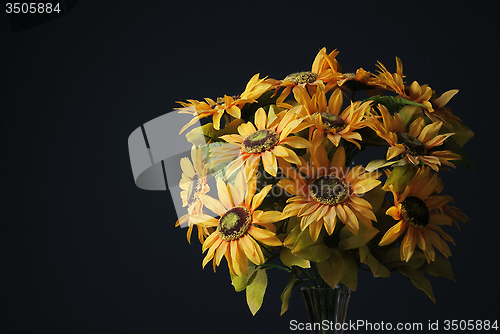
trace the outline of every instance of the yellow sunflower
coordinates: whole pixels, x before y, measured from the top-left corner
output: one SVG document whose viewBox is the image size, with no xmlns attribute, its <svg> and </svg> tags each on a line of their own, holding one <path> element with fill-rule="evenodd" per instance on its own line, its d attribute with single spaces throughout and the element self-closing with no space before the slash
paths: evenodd
<svg viewBox="0 0 500 334">
<path fill-rule="evenodd" d="M 408 88 L 403 81 L 404 76 L 403 73 L 403 65 L 400 59 L 396 56 L 397 71 L 392 75 L 382 63 L 378 62 L 377 67 L 379 67 L 380 71 L 377 78 L 378 85 L 385 88 L 387 90 L 395 91 L 399 96 L 411 101 L 424 105 L 428 112 L 432 112 L 432 105 L 430 101 L 433 91 L 427 84 L 421 85 L 415 80 Z"/>
<path fill-rule="evenodd" d="M 438 177 L 437 173 L 432 172 L 430 168 L 422 167 L 417 173 L 402 193 L 397 192 L 390 186 L 394 199 L 394 205 L 387 210 L 386 214 L 390 216 L 398 222 L 385 233 L 379 244 L 381 246 L 387 245 L 392 243 L 401 236 L 405 234 L 400 247 L 401 260 L 409 261 L 417 245 L 423 252 L 428 262 L 435 261 L 435 247 L 446 257 L 451 256 L 451 251 L 446 241 L 454 243 L 453 239 L 441 229 L 441 225 L 452 225 L 453 219 L 442 211 L 438 211 L 452 198 L 448 196 L 431 196 L 438 182 Z"/>
<path fill-rule="evenodd" d="M 329 161 L 325 148 L 319 144 L 313 151 L 309 162 L 304 162 L 298 171 L 289 166 L 282 169 L 287 178 L 279 181 L 278 185 L 294 196 L 288 199 L 287 204 L 283 210 L 283 218 L 294 216 L 300 217 L 301 230 L 309 229 L 312 241 L 316 241 L 323 226 L 329 235 L 334 232 L 338 218 L 356 235 L 359 230 L 359 222 L 370 228 L 372 227 L 372 222 L 377 220 L 370 203 L 362 198 L 363 194 L 371 190 L 380 184 L 378 173 L 364 173 L 363 166 L 357 166 L 349 170 L 345 165 L 345 149 L 341 146 L 337 149 L 331 161 Z M 315 140 L 321 140 L 317 134 Z"/>
<path fill-rule="evenodd" d="M 379 79 L 370 72 L 366 71 L 362 68 L 360 68 L 354 73 L 343 73 L 341 77 L 337 81 L 339 87 L 347 87 L 350 91 L 355 92 L 361 90 L 368 90 L 375 89 L 379 88 Z"/>
<path fill-rule="evenodd" d="M 299 103 L 305 107 L 299 115 L 305 118 L 304 123 L 309 127 L 311 136 L 313 132 L 326 133 L 327 138 L 336 146 L 338 146 L 342 137 L 345 140 L 353 143 L 361 150 L 361 146 L 357 141 L 361 141 L 362 137 L 356 130 L 365 127 L 364 116 L 366 112 L 370 109 L 370 102 L 362 103 L 359 101 L 354 102 L 340 113 L 343 101 L 343 96 L 340 89 L 336 89 L 331 95 L 327 103 L 324 86 L 320 84 L 315 94 L 311 98 L 303 87 L 299 87 L 295 92 L 295 97 Z"/>
<path fill-rule="evenodd" d="M 182 176 L 178 186 L 182 189 L 180 194 L 184 208 L 187 206 L 188 213 L 179 218 L 175 226 L 188 223 L 187 239 L 189 243 L 194 225 L 190 222 L 189 217 L 193 215 L 201 214 L 202 212 L 203 204 L 200 199 L 200 195 L 206 194 L 210 189 L 210 188 L 207 182 L 207 175 L 208 167 L 204 162 L 201 147 L 197 148 L 194 145 L 191 150 L 191 158 L 192 162 L 186 157 L 181 159 L 180 164 L 182 171 Z M 209 231 L 205 228 L 197 227 L 198 233 L 198 238 L 202 244 Z"/>
<path fill-rule="evenodd" d="M 208 195 L 201 195 L 200 197 L 206 207 L 219 216 L 219 219 L 203 214 L 192 216 L 191 220 L 200 226 L 216 228 L 216 232 L 211 233 L 202 245 L 202 252 L 208 251 L 202 263 L 203 268 L 212 258 L 214 271 L 219 264 L 223 256 L 226 258 L 231 273 L 238 276 L 247 275 L 248 260 L 257 265 L 264 263 L 265 259 L 259 243 L 270 246 L 281 246 L 282 242 L 276 237 L 274 223 L 281 220 L 281 211 L 267 211 L 257 210 L 273 185 L 267 185 L 256 195 L 256 176 L 251 177 L 247 184 L 243 169 L 241 170 L 235 180 L 235 184 L 227 184 L 219 178 L 217 182 L 218 200 Z"/>
<path fill-rule="evenodd" d="M 269 174 L 273 176 L 277 176 L 278 162 L 287 161 L 291 163 L 297 164 L 301 163 L 295 152 L 283 145 L 288 145 L 295 148 L 305 148 L 309 147 L 309 142 L 304 138 L 297 136 L 288 136 L 291 134 L 298 132 L 302 120 L 297 116 L 296 111 L 301 106 L 297 106 L 288 111 L 280 112 L 275 119 L 269 119 L 264 109 L 260 107 L 255 114 L 255 126 L 251 121 L 240 125 L 237 130 L 238 134 L 223 135 L 219 138 L 229 143 L 214 149 L 215 153 L 221 157 L 220 159 L 233 160 L 227 172 L 228 176 L 232 174 L 237 170 L 244 165 L 247 173 L 246 175 L 253 175 L 256 171 L 262 158 L 264 170 Z"/>
<path fill-rule="evenodd" d="M 281 93 L 277 100 L 277 105 L 281 105 L 289 94 L 298 87 L 308 87 L 311 91 L 315 92 L 315 86 L 321 83 L 325 85 L 327 91 L 334 87 L 337 83 L 337 81 L 343 74 L 336 72 L 339 66 L 337 61 L 335 58 L 338 53 L 337 49 L 327 54 L 326 48 L 322 48 L 318 53 L 313 62 L 311 71 L 297 72 L 286 76 L 279 84 L 280 87 L 286 87 Z"/>
<path fill-rule="evenodd" d="M 380 70 L 377 76 L 380 85 L 386 88 L 385 89 L 393 91 L 397 93 L 401 96 L 406 95 L 405 91 L 405 87 L 403 79 L 405 77 L 403 74 L 403 65 L 400 58 L 396 57 L 396 66 L 397 68 L 395 73 L 391 74 L 384 65 L 380 62 L 377 63 L 377 66 Z"/>
<path fill-rule="evenodd" d="M 373 116 L 369 125 L 380 137 L 387 141 L 390 146 L 387 151 L 386 157 L 387 161 L 401 154 L 404 154 L 404 160 L 416 166 L 421 162 L 427 165 L 437 172 L 442 164 L 455 167 L 450 161 L 461 159 L 461 156 L 452 152 L 447 150 L 441 151 L 436 151 L 435 148 L 443 144 L 445 140 L 454 133 L 449 133 L 437 135 L 442 127 L 442 122 L 438 121 L 425 125 L 424 119 L 420 117 L 414 120 L 407 131 L 404 120 L 400 114 L 396 113 L 392 117 L 384 106 L 379 107 L 382 118 L 382 122 L 377 118 Z"/>
<path fill-rule="evenodd" d="M 181 113 L 193 115 L 193 119 L 189 122 L 180 130 L 179 135 L 190 126 L 194 124 L 200 119 L 210 116 L 213 116 L 213 125 L 216 130 L 220 130 L 220 121 L 225 112 L 238 120 L 241 116 L 241 108 L 248 103 L 254 103 L 265 92 L 270 89 L 272 85 L 269 83 L 265 82 L 265 78 L 259 80 L 259 74 L 255 74 L 248 83 L 243 93 L 234 97 L 225 95 L 224 98 L 218 98 L 216 102 L 209 98 L 205 98 L 204 103 L 196 100 L 188 100 L 188 103 L 184 102 L 177 102 L 183 106 L 183 108 L 179 108 L 179 113 Z"/>
<path fill-rule="evenodd" d="M 430 102 L 433 108 L 428 110 L 424 110 L 425 114 L 433 121 L 442 121 L 444 125 L 453 131 L 453 126 L 461 123 L 462 121 L 456 116 L 452 112 L 450 108 L 446 107 L 446 105 L 458 92 L 458 90 L 450 90 L 444 93 L 437 99 L 434 92 Z"/>
</svg>

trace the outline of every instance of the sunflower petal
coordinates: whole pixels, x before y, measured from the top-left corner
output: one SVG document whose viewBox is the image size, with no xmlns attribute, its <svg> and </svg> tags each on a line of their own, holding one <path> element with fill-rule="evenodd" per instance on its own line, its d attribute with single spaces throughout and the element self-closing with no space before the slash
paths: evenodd
<svg viewBox="0 0 500 334">
<path fill-rule="evenodd" d="M 272 246 L 281 246 L 282 242 L 278 239 L 274 233 L 268 230 L 251 226 L 248 231 L 248 232 L 252 237 L 261 242 L 267 245 Z"/>
<path fill-rule="evenodd" d="M 257 208 L 262 204 L 262 202 L 267 195 L 271 189 L 273 185 L 268 185 L 262 189 L 257 195 L 253 196 L 251 208 L 251 211 L 253 211 Z"/>
<path fill-rule="evenodd" d="M 231 200 L 230 194 L 229 194 L 227 185 L 224 182 L 221 178 L 217 178 L 216 185 L 217 183 L 218 196 L 221 203 L 226 209 L 227 210 L 231 209 L 234 205 Z"/>
<path fill-rule="evenodd" d="M 345 150 L 343 146 L 341 146 L 336 150 L 331 162 L 331 166 L 334 167 L 340 168 L 345 167 L 346 156 L 345 155 Z"/>
<path fill-rule="evenodd" d="M 221 202 L 208 195 L 200 195 L 199 197 L 200 199 L 207 208 L 216 214 L 220 216 L 222 216 L 227 211 L 224 206 Z"/>
<path fill-rule="evenodd" d="M 266 151 L 264 152 L 263 152 L 261 156 L 262 156 L 263 166 L 266 172 L 271 175 L 275 177 L 276 177 L 277 173 L 277 161 L 275 155 L 270 151 Z"/>
<path fill-rule="evenodd" d="M 196 173 L 193 166 L 190 161 L 189 158 L 185 157 L 180 160 L 180 166 L 184 174 L 185 174 L 191 179 L 193 178 Z"/>
<path fill-rule="evenodd" d="M 266 224 L 273 223 L 277 222 L 281 220 L 282 212 L 278 211 L 265 211 L 267 212 L 263 212 L 260 216 L 257 223 L 260 224 Z"/>
<path fill-rule="evenodd" d="M 401 220 L 387 231 L 379 243 L 379 246 L 384 246 L 390 244 L 396 240 L 399 236 L 403 234 L 407 226 L 408 225 Z"/>
<path fill-rule="evenodd" d="M 265 111 L 262 107 L 258 109 L 255 114 L 255 125 L 256 125 L 258 130 L 261 130 L 266 129 L 267 121 L 267 116 Z"/>
</svg>

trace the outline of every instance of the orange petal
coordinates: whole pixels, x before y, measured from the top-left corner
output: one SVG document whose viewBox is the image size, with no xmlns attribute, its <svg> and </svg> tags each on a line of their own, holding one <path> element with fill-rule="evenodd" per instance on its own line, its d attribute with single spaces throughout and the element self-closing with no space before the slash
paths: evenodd
<svg viewBox="0 0 500 334">
<path fill-rule="evenodd" d="M 184 174 L 185 174 L 191 179 L 193 178 L 196 173 L 189 159 L 190 158 L 185 157 L 180 160 L 180 166 Z"/>
<path fill-rule="evenodd" d="M 278 239 L 274 233 L 266 229 L 258 228 L 254 226 L 251 226 L 248 231 L 249 234 L 257 240 L 267 245 L 272 246 L 281 246 L 282 242 Z"/>
<path fill-rule="evenodd" d="M 215 199 L 208 195 L 200 195 L 199 197 L 205 206 L 210 210 L 216 214 L 220 216 L 222 216 L 227 211 L 223 205 L 220 201 Z"/>
<path fill-rule="evenodd" d="M 253 211 L 260 206 L 262 202 L 272 188 L 272 185 L 268 185 L 262 189 L 257 195 L 253 196 L 251 208 L 251 211 Z"/>
<path fill-rule="evenodd" d="M 223 241 L 217 249 L 215 256 L 216 265 L 218 266 L 219 265 L 222 258 L 226 253 L 228 246 L 229 243 L 225 241 Z"/>
<path fill-rule="evenodd" d="M 217 183 L 218 196 L 221 203 L 225 208 L 227 210 L 231 209 L 234 205 L 231 200 L 230 194 L 229 194 L 227 185 L 222 180 L 221 178 L 217 178 L 216 185 Z"/>
<path fill-rule="evenodd" d="M 309 225 L 309 231 L 311 239 L 314 242 L 316 242 L 319 236 L 319 234 L 323 225 L 324 224 L 320 221 L 315 221 Z"/>
<path fill-rule="evenodd" d="M 282 212 L 278 211 L 267 211 L 265 212 L 264 212 L 260 215 L 257 223 L 260 224 L 266 224 L 273 223 L 277 222 L 281 220 Z"/>
<path fill-rule="evenodd" d="M 255 116 L 255 125 L 256 125 L 258 130 L 261 130 L 266 129 L 267 121 L 267 116 L 265 110 L 262 108 L 260 108 L 256 111 Z"/>
<path fill-rule="evenodd" d="M 325 228 L 328 234 L 331 235 L 335 229 L 336 223 L 336 212 L 334 208 L 333 207 L 329 207 L 327 214 L 324 216 Z"/>
<path fill-rule="evenodd" d="M 226 108 L 226 112 L 235 118 L 239 119 L 240 117 L 241 119 L 241 110 L 235 105 L 234 105 L 227 109 Z"/>
<path fill-rule="evenodd" d="M 270 151 L 266 151 L 262 153 L 262 156 L 263 166 L 266 171 L 266 172 L 275 177 L 277 174 L 277 161 L 275 156 Z"/>
<path fill-rule="evenodd" d="M 390 244 L 396 240 L 399 236 L 403 234 L 407 226 L 408 225 L 401 220 L 387 231 L 385 235 L 384 235 L 379 243 L 380 246 L 384 246 Z"/>
<path fill-rule="evenodd" d="M 286 138 L 279 144 L 286 144 L 291 146 L 295 148 L 306 148 L 310 147 L 310 143 L 307 139 L 294 135 L 291 136 Z"/>
<path fill-rule="evenodd" d="M 346 159 L 345 154 L 345 150 L 343 146 L 341 146 L 336 150 L 331 162 L 331 166 L 334 167 L 345 167 L 345 161 Z"/>
<path fill-rule="evenodd" d="M 388 209 L 387 208 L 386 215 L 387 215 L 391 216 L 394 220 L 398 220 L 402 219 L 400 213 L 400 212 L 396 206 L 393 206 Z"/>
</svg>

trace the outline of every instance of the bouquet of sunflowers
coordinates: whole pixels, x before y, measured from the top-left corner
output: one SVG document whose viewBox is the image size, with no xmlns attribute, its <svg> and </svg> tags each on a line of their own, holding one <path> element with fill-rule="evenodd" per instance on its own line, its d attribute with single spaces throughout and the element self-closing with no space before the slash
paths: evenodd
<svg viewBox="0 0 500 334">
<path fill-rule="evenodd" d="M 336 287 L 340 282 L 352 290 L 357 288 L 358 268 L 370 270 L 375 277 L 389 277 L 392 271 L 398 271 L 435 301 L 430 282 L 424 275 L 440 276 L 455 280 L 449 260 L 453 240 L 446 230 L 469 218 L 454 204 L 452 196 L 441 194 L 443 186 L 438 174 L 458 163 L 474 169 L 462 146 L 474 135 L 446 105 L 459 90 L 450 90 L 439 96 L 426 84 L 405 84 L 402 61 L 396 57 L 396 70 L 393 74 L 379 62 L 377 75 L 360 68 L 354 73 L 344 73 L 337 59 L 338 51 L 328 53 L 324 47 L 318 53 L 309 71 L 290 74 L 282 80 L 253 76 L 241 95 L 182 102 L 178 113 L 192 115 L 191 120 L 180 130 L 192 144 L 191 156 L 180 159 L 182 177 L 180 183 L 182 203 L 188 209 L 175 225 L 187 227 L 188 242 L 195 226 L 204 253 L 203 267 L 212 261 L 214 272 L 225 257 L 235 291 L 246 291 L 248 306 L 254 315 L 261 306 L 267 285 L 267 271 L 273 268 L 285 269 L 290 275 L 281 295 L 283 314 L 288 308 L 292 289 L 300 283 L 321 287 Z M 371 147 L 387 148 L 386 153 L 364 166 L 354 164 L 353 157 Z M 195 124 L 201 125 L 186 133 Z"/>
</svg>

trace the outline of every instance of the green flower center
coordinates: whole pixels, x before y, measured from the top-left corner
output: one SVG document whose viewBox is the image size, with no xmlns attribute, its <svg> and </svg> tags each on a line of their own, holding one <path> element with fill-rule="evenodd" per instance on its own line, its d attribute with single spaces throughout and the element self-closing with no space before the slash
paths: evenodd
<svg viewBox="0 0 500 334">
<path fill-rule="evenodd" d="M 279 135 L 274 131 L 267 129 L 263 129 L 255 132 L 248 136 L 243 142 L 241 146 L 244 152 L 251 153 L 260 153 L 269 150 L 273 148 L 278 144 L 279 140 Z"/>
<path fill-rule="evenodd" d="M 312 83 L 317 80 L 318 75 L 315 73 L 308 71 L 304 71 L 306 72 L 298 72 L 290 74 L 283 79 L 283 81 L 290 81 L 296 84 L 308 84 Z"/>
<path fill-rule="evenodd" d="M 218 233 L 220 238 L 225 241 L 229 241 L 238 239 L 245 234 L 248 230 L 250 226 L 251 220 L 251 213 L 249 209 L 245 207 L 241 206 L 237 206 L 232 208 L 220 217 L 217 228 Z"/>
<path fill-rule="evenodd" d="M 423 228 L 427 227 L 430 221 L 430 213 L 428 208 L 424 201 L 419 198 L 415 196 L 409 196 L 404 199 L 402 203 L 401 213 L 405 221 L 415 228 Z"/>
<path fill-rule="evenodd" d="M 344 120 L 339 116 L 325 112 L 319 113 L 321 112 L 317 112 L 312 115 L 313 120 L 316 121 L 317 117 L 321 117 L 321 120 L 326 130 L 330 130 L 341 131 L 346 127 L 346 124 Z"/>
<path fill-rule="evenodd" d="M 399 132 L 397 133 L 398 143 L 403 145 L 405 149 L 406 153 L 416 156 L 426 155 L 426 150 L 425 145 L 416 138 L 411 135 L 407 133 L 403 133 Z"/>
<path fill-rule="evenodd" d="M 309 186 L 309 191 L 313 199 L 322 204 L 329 205 L 334 205 L 338 204 L 342 202 L 347 198 L 349 191 L 347 184 L 341 179 L 335 176 L 321 176 L 313 181 Z"/>
</svg>

